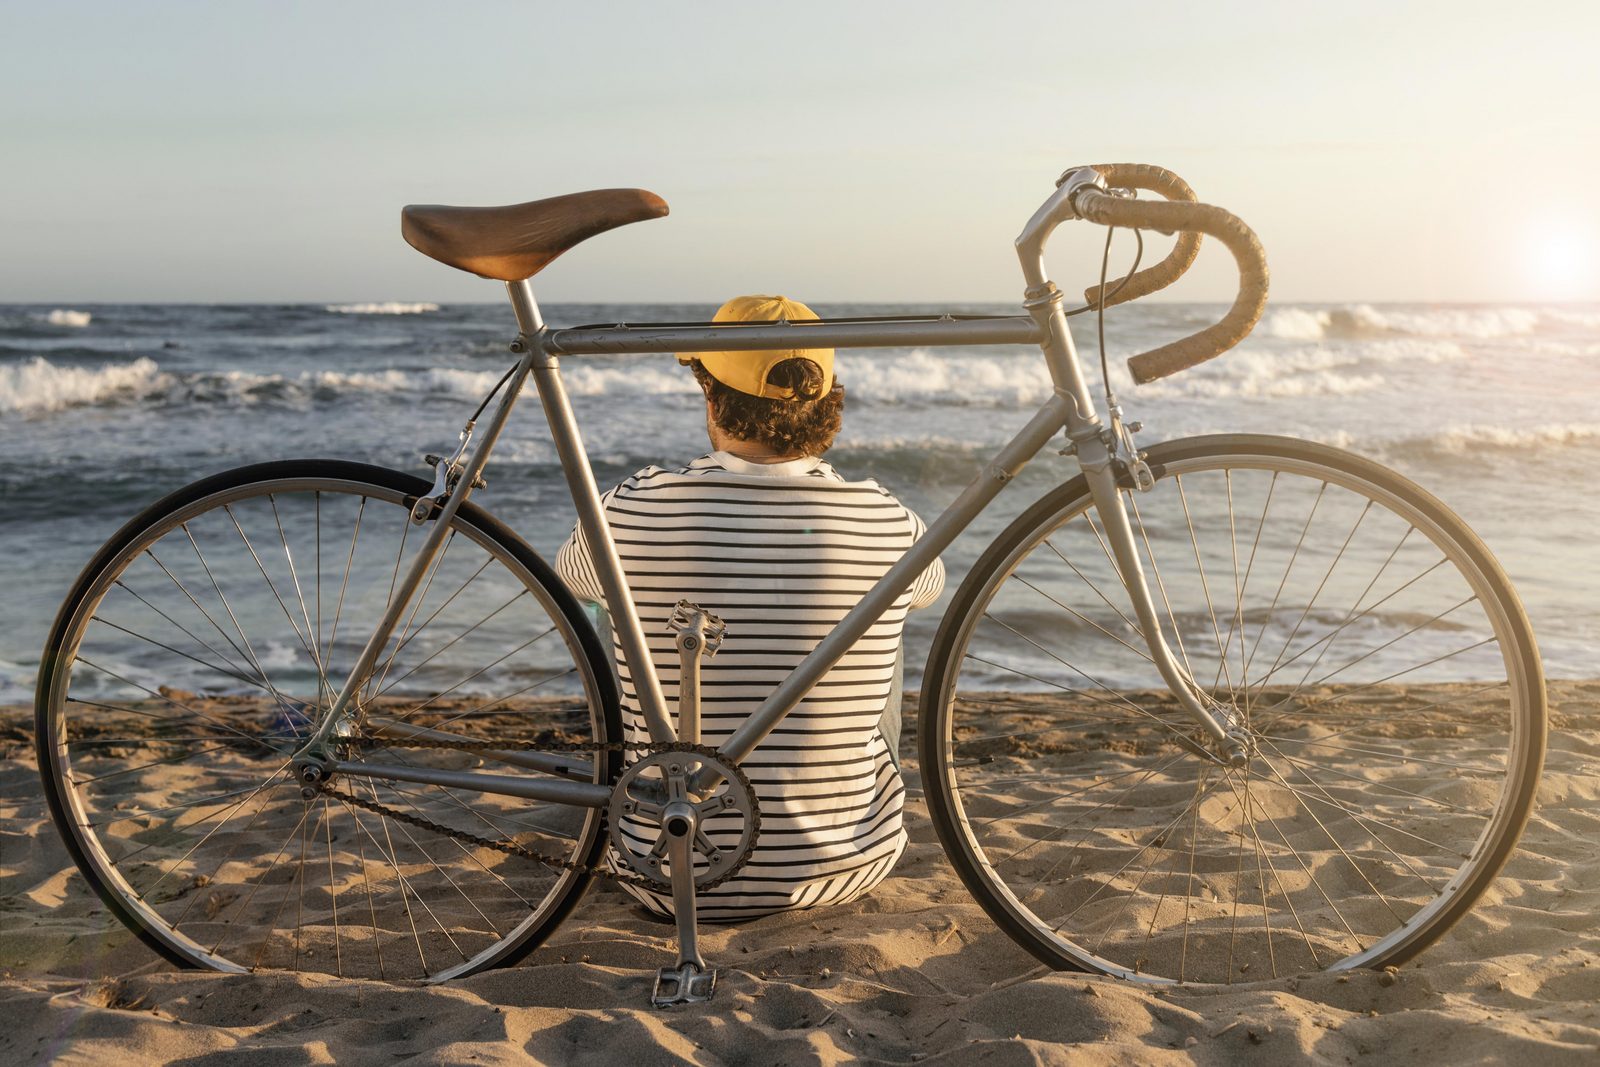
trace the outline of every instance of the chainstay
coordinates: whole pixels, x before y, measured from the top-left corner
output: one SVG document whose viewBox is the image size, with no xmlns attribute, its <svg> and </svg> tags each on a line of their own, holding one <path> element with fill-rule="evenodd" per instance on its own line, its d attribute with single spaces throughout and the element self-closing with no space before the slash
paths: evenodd
<svg viewBox="0 0 1600 1067">
<path fill-rule="evenodd" d="M 461 751 L 535 751 L 600 753 L 623 752 L 685 752 L 707 757 L 730 770 L 751 799 L 752 845 L 725 873 L 695 888 L 697 892 L 711 889 L 734 877 L 747 862 L 759 837 L 761 821 L 753 784 L 739 766 L 724 759 L 711 747 L 682 741 L 666 742 L 519 742 L 426 740 L 422 739 L 347 738 L 344 743 L 368 747 L 407 748 L 431 748 Z M 629 884 L 656 892 L 671 892 L 671 883 L 641 875 L 616 870 L 603 863 L 591 865 L 550 855 L 507 839 L 487 838 L 324 785 L 318 787 L 319 793 L 379 815 L 453 839 L 564 870 Z"/>
</svg>

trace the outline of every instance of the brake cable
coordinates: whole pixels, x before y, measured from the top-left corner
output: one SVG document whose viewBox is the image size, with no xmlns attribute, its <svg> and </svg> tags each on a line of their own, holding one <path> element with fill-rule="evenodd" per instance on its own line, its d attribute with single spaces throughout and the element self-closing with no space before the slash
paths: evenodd
<svg viewBox="0 0 1600 1067">
<path fill-rule="evenodd" d="M 1135 489 L 1147 492 L 1154 484 L 1153 474 L 1133 440 L 1133 434 L 1143 428 L 1140 423 L 1124 423 L 1122 410 L 1117 401 L 1109 371 L 1109 362 L 1105 336 L 1104 313 L 1107 302 L 1124 286 L 1137 270 L 1143 254 L 1142 233 L 1137 229 L 1132 230 L 1137 241 L 1134 262 L 1128 273 L 1111 293 L 1107 294 L 1107 281 L 1111 246 L 1116 227 L 1108 227 L 1102 255 L 1098 297 L 1095 303 L 1097 335 L 1103 390 L 1110 422 L 1108 443 L 1114 456 L 1120 448 L 1126 452 L 1125 464 Z"/>
</svg>

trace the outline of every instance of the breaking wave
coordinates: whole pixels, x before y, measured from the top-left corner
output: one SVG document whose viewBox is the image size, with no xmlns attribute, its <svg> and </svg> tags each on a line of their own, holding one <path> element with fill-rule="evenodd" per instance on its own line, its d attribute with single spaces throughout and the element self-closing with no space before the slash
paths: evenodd
<svg viewBox="0 0 1600 1067">
<path fill-rule="evenodd" d="M 1532 334 L 1545 324 L 1568 327 L 1594 324 L 1583 320 L 1585 315 L 1600 322 L 1600 315 L 1562 310 L 1538 310 L 1510 307 L 1444 308 L 1425 310 L 1378 308 L 1366 303 L 1322 309 L 1291 307 L 1275 309 L 1267 315 L 1259 328 L 1264 336 L 1285 340 L 1362 339 L 1387 336 L 1444 337 L 1490 339 Z"/>
<path fill-rule="evenodd" d="M 45 321 L 54 326 L 59 326 L 80 328 L 88 326 L 92 320 L 92 314 L 88 312 L 69 309 L 53 309 L 45 317 Z"/>
<path fill-rule="evenodd" d="M 376 302 L 335 305 L 326 305 L 325 310 L 331 313 L 346 314 L 397 315 L 423 314 L 440 310 L 440 305 L 428 302 L 394 302 Z"/>
<path fill-rule="evenodd" d="M 1470 423 L 1450 425 L 1428 434 L 1387 438 L 1374 438 L 1347 431 L 1317 434 L 1316 438 L 1324 443 L 1360 452 L 1378 452 L 1390 457 L 1406 457 L 1425 460 L 1497 453 L 1512 453 L 1600 445 L 1600 424 L 1569 423 L 1513 427 Z"/>
<path fill-rule="evenodd" d="M 489 393 L 503 372 L 439 368 L 362 372 L 310 371 L 297 374 L 266 374 L 238 371 L 170 373 L 145 356 L 128 363 L 106 363 L 97 367 L 61 366 L 37 356 L 23 363 L 0 367 L 0 413 L 44 414 L 81 406 L 137 403 L 167 406 L 218 404 L 303 406 L 312 403 L 334 403 L 363 395 L 413 394 L 477 399 Z M 579 367 L 568 369 L 563 378 L 571 396 L 668 395 L 699 396 L 699 389 L 690 375 L 645 367 Z"/>
<path fill-rule="evenodd" d="M 166 387 L 171 381 L 152 359 L 141 358 L 125 364 L 106 364 L 97 368 L 56 366 L 40 356 L 26 362 L 0 367 L 0 413 L 39 413 L 145 395 Z"/>
</svg>

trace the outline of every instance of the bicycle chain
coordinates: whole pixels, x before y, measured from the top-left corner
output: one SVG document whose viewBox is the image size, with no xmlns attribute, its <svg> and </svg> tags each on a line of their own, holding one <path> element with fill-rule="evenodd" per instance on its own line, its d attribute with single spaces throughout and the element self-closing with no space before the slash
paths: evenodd
<svg viewBox="0 0 1600 1067">
<path fill-rule="evenodd" d="M 545 742 L 461 741 L 373 738 L 343 738 L 342 743 L 371 747 L 404 748 L 432 748 L 462 751 L 526 751 L 604 753 L 636 751 L 648 752 L 686 752 L 712 759 L 732 772 L 751 799 L 752 845 L 727 871 L 697 887 L 697 892 L 709 890 L 732 878 L 747 863 L 760 832 L 760 814 L 753 785 L 740 767 L 727 761 L 712 747 L 685 742 Z M 659 893 L 671 893 L 670 882 L 612 869 L 604 863 L 589 865 L 540 852 L 511 840 L 488 838 L 431 821 L 425 817 L 396 809 L 323 784 L 318 785 L 319 793 L 397 821 L 477 846 L 524 858 L 556 868 L 637 886 Z M 606 838 L 605 809 L 601 809 L 601 838 Z"/>
</svg>

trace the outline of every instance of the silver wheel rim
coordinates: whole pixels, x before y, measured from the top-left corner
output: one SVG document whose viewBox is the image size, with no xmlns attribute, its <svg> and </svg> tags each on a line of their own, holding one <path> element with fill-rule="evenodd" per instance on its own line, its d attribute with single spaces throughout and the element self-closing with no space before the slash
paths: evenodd
<svg viewBox="0 0 1600 1067">
<path fill-rule="evenodd" d="M 1217 482 L 1236 482 L 1234 474 L 1222 475 L 1224 468 L 1233 472 L 1256 472 L 1259 477 L 1280 480 L 1284 478 L 1306 478 L 1350 494 L 1355 499 L 1372 501 L 1371 507 L 1382 507 L 1404 520 L 1415 532 L 1410 535 L 1414 538 L 1419 535 L 1441 555 L 1450 568 L 1455 570 L 1482 608 L 1483 622 L 1498 650 L 1498 660 L 1502 673 L 1500 684 L 1509 700 L 1501 715 L 1505 763 L 1496 772 L 1479 775 L 1479 781 L 1497 777 L 1498 784 L 1493 801 L 1473 809 L 1481 825 L 1466 850 L 1471 856 L 1446 879 L 1432 879 L 1436 890 L 1422 905 L 1411 908 L 1393 908 L 1397 913 L 1391 929 L 1379 936 L 1371 936 L 1369 931 L 1357 927 L 1349 932 L 1349 940 L 1342 951 L 1330 952 L 1324 941 L 1338 941 L 1333 938 L 1319 939 L 1316 931 L 1307 932 L 1304 928 L 1306 916 L 1292 914 L 1296 897 L 1305 895 L 1284 886 L 1284 878 L 1290 872 L 1284 869 L 1283 856 L 1278 859 L 1278 870 L 1274 871 L 1270 862 L 1236 880 L 1241 885 L 1247 882 L 1251 874 L 1255 875 L 1258 883 L 1269 886 L 1264 895 L 1268 905 L 1263 909 L 1260 905 L 1260 890 L 1234 894 L 1235 910 L 1242 897 L 1248 897 L 1257 904 L 1258 915 L 1264 910 L 1269 914 L 1264 927 L 1280 917 L 1273 915 L 1274 882 L 1282 891 L 1277 895 L 1292 907 L 1284 908 L 1280 903 L 1283 936 L 1270 938 L 1263 934 L 1257 936 L 1256 940 L 1277 940 L 1279 947 L 1298 938 L 1304 942 L 1309 950 L 1303 954 L 1312 958 L 1306 964 L 1285 968 L 1277 958 L 1281 953 L 1273 951 L 1270 945 L 1266 954 L 1271 964 L 1269 971 L 1280 974 L 1285 970 L 1301 970 L 1313 968 L 1344 969 L 1365 966 L 1388 959 L 1402 950 L 1425 944 L 1441 929 L 1457 916 L 1462 894 L 1470 889 L 1474 895 L 1483 888 L 1485 868 L 1497 867 L 1499 862 L 1494 846 L 1510 834 L 1515 834 L 1520 827 L 1511 823 L 1520 816 L 1515 798 L 1523 794 L 1528 784 L 1526 778 L 1529 771 L 1527 755 L 1529 746 L 1535 743 L 1526 698 L 1530 681 L 1521 655 L 1522 647 L 1516 639 L 1517 627 L 1511 609 L 1501 602 L 1488 573 L 1481 569 L 1462 545 L 1456 544 L 1449 532 L 1429 516 L 1385 486 L 1342 469 L 1315 461 L 1270 455 L 1245 450 L 1235 454 L 1225 454 L 1220 450 L 1215 453 L 1187 459 L 1165 462 L 1165 475 L 1153 498 L 1164 492 L 1178 496 L 1177 486 L 1187 478 L 1191 483 L 1183 495 L 1187 497 L 1186 506 L 1173 509 L 1188 514 L 1179 516 L 1179 530 L 1185 532 L 1182 540 L 1175 540 L 1171 543 L 1188 548 L 1188 538 L 1195 536 L 1189 522 L 1198 522 L 1203 529 L 1205 523 L 1196 513 L 1201 508 L 1197 498 L 1196 476 L 1210 471 Z M 1041 917 L 1037 911 L 1046 901 L 1029 902 L 1030 890 L 1010 883 L 1023 880 L 1016 875 L 1018 848 L 1045 851 L 1037 845 L 1000 844 L 993 824 L 1004 819 L 1004 815 L 992 815 L 982 801 L 970 805 L 964 793 L 972 793 L 975 777 L 970 775 L 965 786 L 959 779 L 964 768 L 952 765 L 951 754 L 954 746 L 958 744 L 971 748 L 970 742 L 957 742 L 953 735 L 957 726 L 954 715 L 947 713 L 944 719 L 944 730 L 937 740 L 946 765 L 933 772 L 945 775 L 949 785 L 947 789 L 954 821 L 964 839 L 959 845 L 982 872 L 982 877 L 996 897 L 1000 906 L 1014 922 L 1026 927 L 1033 938 L 1037 938 L 1053 953 L 1079 967 L 1107 972 L 1127 978 L 1150 982 L 1186 981 L 1237 981 L 1268 976 L 1254 959 L 1245 961 L 1252 965 L 1242 972 L 1238 968 L 1237 939 L 1231 941 L 1228 956 L 1232 962 L 1221 966 L 1206 966 L 1196 963 L 1195 955 L 1204 953 L 1198 946 L 1207 937 L 1191 937 L 1190 931 L 1197 923 L 1203 924 L 1216 916 L 1200 916 L 1191 898 L 1196 895 L 1194 889 L 1187 889 L 1172 898 L 1182 897 L 1184 931 L 1176 937 L 1182 946 L 1177 950 L 1179 961 L 1177 968 L 1166 968 L 1170 973 L 1152 973 L 1152 961 L 1148 955 L 1142 959 L 1135 953 L 1124 951 L 1114 954 L 1106 951 L 1105 941 L 1116 936 L 1112 932 L 1119 919 L 1109 919 L 1102 930 L 1072 928 L 1065 934 L 1059 931 L 1066 921 L 1052 921 L 1056 916 Z M 1288 736 L 1283 732 L 1264 734 L 1265 740 L 1256 758 L 1252 758 L 1252 767 L 1262 766 L 1266 780 L 1290 795 L 1295 795 L 1294 785 L 1308 796 L 1298 799 L 1302 808 L 1321 809 L 1324 821 L 1328 821 L 1328 813 L 1337 811 L 1337 804 L 1350 805 L 1340 799 L 1348 790 L 1333 784 L 1327 766 L 1317 767 L 1326 760 L 1304 758 L 1307 751 L 1316 751 L 1324 755 L 1332 752 L 1335 745 L 1344 748 L 1354 748 L 1354 743 L 1340 739 L 1351 734 L 1359 736 L 1362 726 L 1357 724 L 1339 730 L 1319 740 L 1314 736 L 1308 739 Z M 1028 557 L 1045 546 L 1046 541 L 1056 538 L 1060 531 L 1075 522 L 1087 525 L 1084 513 L 1088 505 L 1085 499 L 1079 498 L 1036 527 L 1056 531 L 1044 537 L 1031 535 L 1015 548 L 994 570 L 973 602 L 975 606 L 962 624 L 953 647 L 959 650 L 963 658 L 962 664 L 951 669 L 943 691 L 938 694 L 940 706 L 948 708 L 956 689 L 965 686 L 964 678 L 972 655 L 974 636 L 980 627 L 994 629 L 994 620 L 989 614 L 1001 587 L 1017 579 L 1019 568 L 1026 569 Z M 1127 880 L 1138 882 L 1141 876 L 1147 880 L 1152 872 L 1157 875 L 1156 882 L 1186 881 L 1193 887 L 1215 886 L 1218 879 L 1194 874 L 1181 868 L 1165 872 L 1151 870 L 1155 865 L 1144 859 L 1132 864 L 1127 872 L 1117 871 L 1105 883 L 1113 889 L 1100 888 L 1105 891 L 1101 901 L 1120 899 L 1128 901 L 1138 900 L 1141 890 L 1148 896 L 1153 890 L 1134 884 L 1130 891 Z M 1156 588 L 1157 607 L 1165 626 L 1170 626 L 1174 617 L 1171 609 L 1175 606 L 1165 602 L 1164 594 L 1172 594 L 1174 584 L 1170 549 L 1164 552 L 1159 542 L 1153 550 L 1157 556 L 1157 570 L 1165 566 L 1169 572 L 1151 582 Z M 1158 903 L 1148 925 L 1150 932 L 1145 939 L 1147 943 L 1158 941 L 1157 934 L 1168 943 L 1175 939 L 1168 925 L 1174 905 Z M 1101 632 L 1095 635 L 1099 643 L 1109 645 L 1119 636 L 1137 646 L 1139 639 L 1135 633 L 1118 633 L 1116 625 L 1107 625 L 1106 615 L 1095 619 L 1095 613 L 1084 611 L 1082 604 L 1068 604 L 1102 625 Z M 1402 864 L 1416 861 L 1404 847 L 1398 847 L 1401 836 L 1381 829 L 1369 832 L 1370 837 L 1377 840 L 1395 854 L 1393 861 Z M 1231 784 L 1226 782 L 1226 776 L 1218 772 L 1215 781 L 1225 783 L 1227 790 L 1245 811 L 1250 807 L 1244 803 L 1251 795 L 1252 785 L 1245 779 L 1241 792 L 1238 775 Z M 1244 861 L 1253 865 L 1259 855 L 1271 853 L 1270 842 L 1251 841 L 1249 850 L 1235 850 L 1226 857 L 1241 856 Z M 1207 639 L 1216 641 L 1219 648 L 1225 648 L 1231 653 L 1234 648 L 1227 621 L 1217 621 L 1215 634 L 1206 633 Z M 1194 822 L 1199 823 L 1199 814 L 1211 794 L 1200 792 L 1205 786 L 1196 774 L 1196 797 L 1190 808 L 1180 808 L 1180 812 L 1189 811 Z M 1129 788 L 1124 800 L 1137 805 L 1141 789 L 1138 774 L 1134 773 L 1117 784 L 1116 789 Z M 1221 579 L 1214 573 L 1194 582 L 1197 588 L 1213 590 L 1237 580 L 1231 571 Z M 1312 655 L 1299 657 L 1303 661 L 1316 658 L 1314 640 L 1319 635 L 1313 630 L 1308 630 L 1305 641 L 1301 643 L 1292 631 L 1284 648 L 1287 652 L 1291 643 L 1295 649 L 1312 646 Z M 1211 859 L 1217 858 L 1216 850 L 1205 854 L 1194 842 L 1203 832 L 1190 826 L 1190 869 L 1201 856 Z M 1385 747 L 1365 741 L 1362 746 L 1369 749 L 1360 756 L 1376 760 L 1387 758 L 1398 746 Z M 1068 788 L 1084 789 L 1082 805 L 1069 800 L 1068 808 L 1086 806 L 1091 797 L 1102 804 L 1106 791 L 1096 798 L 1093 782 L 1086 790 L 1083 783 L 1073 783 Z M 1168 754 L 1160 758 L 1167 759 L 1171 752 L 1177 752 L 1171 763 L 1171 767 L 1182 767 L 1189 763 L 1200 763 L 1175 746 L 1169 746 Z M 1397 801 L 1402 795 L 1403 784 L 1393 781 L 1387 787 L 1379 780 L 1374 793 L 1391 794 Z M 1191 561 L 1188 566 L 1198 572 L 1208 563 L 1205 538 L 1202 534 L 1197 554 L 1202 558 L 1198 566 Z M 1338 915 L 1340 899 L 1337 893 L 1328 891 L 1324 909 Z M 1211 624 L 1207 622 L 1200 626 L 1179 626 L 1180 633 L 1187 633 L 1192 647 L 1196 630 L 1210 630 Z M 1144 842 L 1157 855 L 1164 850 L 1165 841 L 1153 845 L 1162 835 L 1158 832 Z M 1359 873 L 1367 856 L 1363 853 L 1347 861 L 1352 873 Z M 1242 509 L 1235 507 L 1234 512 L 1234 537 L 1240 537 L 1244 533 L 1237 528 L 1243 526 Z M 1346 816 L 1353 821 L 1363 817 L 1369 824 L 1379 825 L 1376 814 L 1363 811 L 1357 816 Z M 1181 842 L 1183 834 L 1181 822 L 1166 828 L 1166 832 Z M 1151 500 L 1134 493 L 1133 503 L 1149 512 Z M 1102 582 L 1099 587 L 1115 602 L 1121 587 L 1108 587 Z M 1253 832 L 1268 840 L 1273 831 L 1262 828 L 1263 823 L 1259 819 Z M 1084 683 L 1084 675 L 1079 675 L 1076 688 L 1081 692 L 1094 690 L 1093 686 Z M 1086 829 L 1081 825 L 1073 828 L 1066 836 L 1069 842 Z M 1334 638 L 1326 643 L 1326 650 L 1334 648 L 1342 631 L 1334 629 Z M 1427 806 L 1427 799 L 1407 798 L 1414 808 Z M 1248 659 L 1246 640 L 1238 641 L 1243 658 Z M 1147 545 L 1141 547 L 1148 566 L 1151 548 Z M 1337 834 L 1330 832 L 1328 836 L 1336 847 L 1345 843 L 1335 840 Z M 1093 899 L 1072 905 L 1078 907 L 1097 904 Z M 1385 588 L 1380 584 L 1372 599 L 1380 597 Z M 1375 684 L 1368 689 L 1369 695 L 1376 695 L 1379 686 Z M 1402 684 L 1406 681 L 1403 671 L 1394 677 Z M 1247 669 L 1239 672 L 1248 682 L 1251 671 Z M 1385 800 L 1378 805 L 1386 811 L 1391 801 Z M 1060 733 L 1069 727 L 1051 728 L 1051 733 Z M 1109 607 L 1101 603 L 1100 607 L 1112 618 Z M 1308 878 L 1307 887 L 1315 887 L 1315 878 Z M 1056 861 L 1065 867 L 1068 861 L 1064 856 Z M 1200 675 L 1210 682 L 1214 675 L 1204 673 Z M 1244 637 L 1251 635 L 1247 624 L 1243 629 Z M 1068 850 L 1081 849 L 1081 845 L 1073 844 Z M 1317 684 L 1335 680 L 1318 678 Z M 1122 885 L 1114 885 L 1119 877 L 1124 878 Z M 1359 599 L 1352 611 L 1359 613 Z M 1168 915 L 1161 915 L 1162 907 L 1168 908 Z M 1171 945 L 1167 944 L 1167 957 L 1171 955 Z M 1177 856 L 1178 849 L 1165 850 Z M 1174 524 L 1169 521 L 1167 527 L 1170 533 Z M 1014 641 L 1021 644 L 1023 639 L 1019 635 Z M 1091 675 L 1095 672 L 1095 667 L 1087 667 Z M 1337 767 L 1340 772 L 1348 771 L 1346 767 Z M 1055 561 L 1064 565 L 1068 562 L 1063 559 Z M 1227 657 L 1217 656 L 1215 660 L 1222 661 Z M 1141 904 L 1148 906 L 1148 900 L 1140 900 Z M 1240 833 L 1240 839 L 1246 839 L 1246 833 Z M 1282 722 L 1274 729 L 1283 730 Z M 1239 486 L 1235 483 L 1232 488 L 1237 492 Z M 1046 803 L 1045 808 L 1059 805 Z M 1345 631 L 1354 624 L 1346 623 Z M 1419 874 L 1432 874 L 1432 869 Z M 1435 766 L 1434 770 L 1450 770 Z M 1012 873 L 1005 873 L 1009 864 Z M 1399 902 L 1390 900 L 1391 907 Z M 1054 878 L 1057 874 L 1051 873 L 1047 877 Z M 1183 615 L 1180 607 L 1176 615 Z M 1453 818 L 1460 812 L 1451 812 Z M 1340 921 L 1349 917 L 1340 915 Z M 1213 933 L 1208 939 L 1216 940 Z M 1164 515 L 1170 521 L 1172 515 Z M 1124 910 L 1136 910 L 1130 906 Z M 1419 884 L 1426 879 L 1418 878 Z M 1359 651 L 1354 644 L 1351 649 Z M 1196 650 L 1190 646 L 1189 653 Z M 1412 832 L 1407 828 L 1402 832 Z M 1000 622 L 1004 623 L 1003 613 Z"/>
<path fill-rule="evenodd" d="M 354 607 L 364 557 L 373 559 L 422 540 L 411 531 L 392 534 L 405 513 L 404 494 L 375 484 L 335 477 L 292 477 L 266 480 L 226 489 L 185 505 L 145 530 L 106 566 L 82 598 L 69 628 L 60 661 L 72 668 L 55 670 L 49 695 L 54 778 L 73 826 L 66 828 L 77 840 L 95 876 L 118 895 L 140 925 L 190 962 L 229 972 L 286 966 L 342 974 L 441 981 L 483 968 L 513 952 L 567 903 L 580 874 L 547 870 L 536 879 L 510 872 L 496 855 L 417 828 L 388 824 L 384 817 L 322 798 L 305 807 L 305 819 L 270 843 L 280 851 L 259 880 L 233 882 L 184 865 L 221 847 L 220 835 L 259 825 L 263 812 L 303 804 L 283 768 L 255 782 L 220 790 L 203 804 L 185 801 L 186 808 L 219 806 L 211 831 L 196 828 L 183 839 L 184 849 L 156 847 L 168 862 L 191 846 L 198 850 L 179 859 L 142 890 L 131 883 L 133 854 L 110 845 L 111 829 L 140 818 L 177 824 L 186 816 L 150 804 L 113 818 L 101 806 L 88 792 L 90 785 L 140 773 L 139 764 L 103 769 L 103 757 L 87 754 L 86 739 L 66 737 L 64 711 L 84 672 L 120 676 L 125 694 L 143 688 L 149 703 L 166 703 L 171 721 L 201 708 L 183 692 L 173 697 L 133 675 L 84 656 L 113 598 L 127 604 L 145 598 L 140 609 L 154 619 L 165 609 L 169 639 L 160 655 L 175 663 L 199 659 L 198 674 L 232 675 L 239 690 L 254 690 L 257 704 L 302 709 L 345 681 L 332 654 L 364 638 Z M 590 738 L 603 734 L 596 680 L 559 607 L 529 571 L 484 530 L 459 517 L 451 537 L 456 557 L 447 546 L 407 621 L 380 661 L 385 667 L 372 684 L 375 710 L 399 719 L 444 720 L 448 729 L 480 733 L 476 719 L 487 721 L 518 697 L 540 697 L 538 681 L 506 688 L 514 671 L 530 671 L 527 646 L 449 693 L 449 708 L 416 693 L 427 677 L 449 670 L 462 679 L 473 673 L 460 662 L 474 644 L 487 643 L 488 622 L 440 653 L 429 646 L 449 645 L 450 630 L 489 586 L 518 589 L 513 608 L 502 609 L 494 628 L 502 630 L 520 619 L 543 618 L 538 653 L 565 665 L 554 688 L 570 690 L 568 703 L 585 705 L 583 732 Z M 585 857 L 600 831 L 601 813 L 592 809 L 562 809 L 549 834 L 527 828 L 534 816 L 511 817 L 504 803 L 485 808 L 445 789 L 429 799 L 423 786 L 376 786 L 351 779 L 341 784 L 355 794 L 485 837 L 508 836 L 569 859 Z M 255 568 L 255 606 L 280 611 L 281 634 L 299 643 L 318 673 L 313 701 L 279 683 L 265 651 L 256 649 L 239 594 L 230 585 L 230 576 L 247 575 Z M 301 923 L 275 919 L 258 946 L 193 935 L 183 927 L 209 928 L 198 916 L 210 908 L 266 909 L 279 902 L 281 916 L 303 908 L 316 886 L 311 869 L 321 863 L 331 902 L 313 939 Z M 324 587 L 315 595 L 294 560 L 306 543 L 290 527 L 278 532 L 292 501 L 309 502 L 322 520 L 343 503 L 358 516 L 341 534 L 322 529 L 316 572 Z M 233 747 L 252 748 L 228 713 L 212 711 L 208 700 L 202 720 L 217 746 L 189 750 L 188 757 L 227 760 Z M 238 526 L 227 576 L 204 564 L 207 534 L 196 527 L 210 519 Z M 137 563 L 159 560 L 152 574 L 169 573 L 166 602 L 128 578 Z M 193 548 L 193 575 L 180 572 L 169 551 L 176 536 Z M 387 507 L 390 532 L 382 552 L 373 550 L 375 510 Z M 440 754 L 386 747 L 377 751 L 387 760 L 426 761 Z M 481 565 L 480 576 L 443 608 L 453 580 Z M 268 530 L 253 529 L 240 512 L 278 513 Z M 476 883 L 493 885 L 499 893 L 479 895 L 458 872 L 477 870 Z M 145 711 L 126 701 L 101 700 L 99 712 Z M 440 889 L 452 890 L 457 903 L 446 908 L 435 901 Z M 277 887 L 282 868 L 296 868 L 285 889 Z M 147 763 L 145 768 L 193 760 L 181 756 Z M 237 847 L 222 862 L 222 869 L 240 865 Z M 451 925 L 459 917 L 465 927 L 481 926 L 468 937 Z M 267 747 L 286 748 L 278 737 L 265 733 Z M 208 593 L 196 575 L 218 578 Z M 174 891 L 192 897 L 197 904 L 177 904 Z M 328 574 L 343 579 L 335 599 Z M 328 959 L 328 919 L 332 918 L 332 959 Z M 150 643 L 147 633 L 142 640 L 124 634 L 124 643 Z M 344 865 L 360 868 L 358 886 Z M 383 911 L 405 912 L 403 925 Z M 603 780 L 603 761 L 596 761 L 595 780 Z M 212 904 L 229 890 L 242 895 Z M 500 605 L 498 599 L 478 612 L 480 616 Z M 181 602 L 190 612 L 182 615 L 171 602 Z M 279 751 L 267 759 L 287 764 Z M 291 947 L 278 943 L 287 929 Z M 385 561 L 384 578 L 394 569 Z"/>
</svg>

